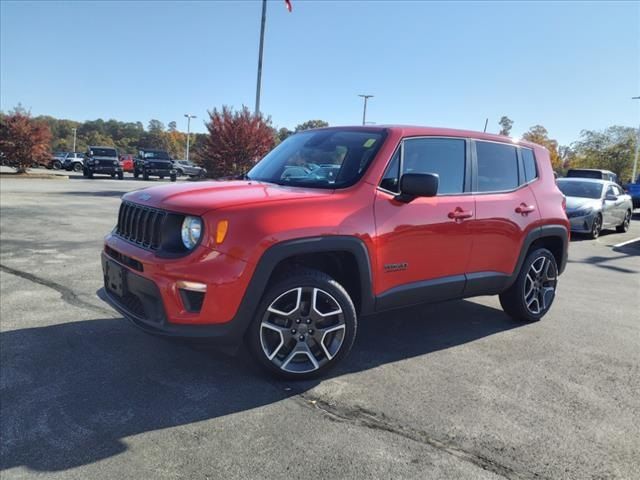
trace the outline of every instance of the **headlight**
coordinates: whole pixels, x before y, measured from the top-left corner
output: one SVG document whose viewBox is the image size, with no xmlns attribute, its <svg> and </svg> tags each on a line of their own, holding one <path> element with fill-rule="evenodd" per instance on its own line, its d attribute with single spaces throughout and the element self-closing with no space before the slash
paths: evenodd
<svg viewBox="0 0 640 480">
<path fill-rule="evenodd" d="M 88 165 L 92 165 L 94 164 L 94 160 L 92 159 L 88 159 L 87 161 Z"/>
<path fill-rule="evenodd" d="M 115 166 L 119 166 L 119 161 L 115 160 L 113 162 L 114 167 Z"/>
<path fill-rule="evenodd" d="M 192 250 L 198 242 L 200 238 L 202 229 L 202 222 L 200 218 L 191 216 L 186 216 L 182 224 L 181 233 L 182 241 L 184 245 L 188 250 Z"/>
</svg>

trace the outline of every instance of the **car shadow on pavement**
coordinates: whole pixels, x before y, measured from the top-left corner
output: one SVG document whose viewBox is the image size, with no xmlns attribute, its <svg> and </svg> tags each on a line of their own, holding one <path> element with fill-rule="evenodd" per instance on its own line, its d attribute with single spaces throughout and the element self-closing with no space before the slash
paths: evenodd
<svg viewBox="0 0 640 480">
<path fill-rule="evenodd" d="M 127 451 L 126 437 L 142 433 L 212 419 L 278 402 L 312 388 L 323 380 L 287 383 L 270 378 L 255 366 L 244 350 L 234 357 L 190 344 L 146 335 L 121 318 L 106 318 L 0 332 L 0 358 L 2 366 L 0 417 L 0 470 L 21 466 L 38 471 L 58 471 L 92 463 Z M 378 366 L 452 347 L 517 327 L 502 311 L 467 301 L 466 300 L 406 309 L 362 319 L 357 340 L 352 352 L 329 377 L 368 370 Z M 210 423 L 210 429 L 221 428 L 217 423 Z"/>
</svg>

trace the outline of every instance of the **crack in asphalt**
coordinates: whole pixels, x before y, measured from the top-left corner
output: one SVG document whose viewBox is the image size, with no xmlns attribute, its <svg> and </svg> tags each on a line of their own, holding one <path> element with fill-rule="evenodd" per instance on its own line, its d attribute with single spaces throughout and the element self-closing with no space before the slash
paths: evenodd
<svg viewBox="0 0 640 480">
<path fill-rule="evenodd" d="M 377 413 L 361 407 L 340 406 L 323 400 L 305 393 L 298 393 L 293 399 L 305 408 L 318 409 L 332 421 L 348 423 L 365 428 L 382 431 L 401 436 L 410 440 L 427 445 L 440 451 L 444 451 L 460 460 L 464 461 L 508 479 L 539 480 L 545 478 L 536 473 L 528 472 L 523 474 L 482 455 L 466 451 L 454 445 L 433 438 L 423 432 L 401 424 L 389 418 L 382 413 Z"/>
<path fill-rule="evenodd" d="M 108 314 L 112 316 L 114 312 L 92 304 L 81 299 L 69 288 L 55 282 L 41 278 L 33 274 L 6 266 L 7 265 L 0 264 L 0 271 L 6 272 L 24 279 L 50 288 L 56 291 L 60 294 L 63 301 L 75 307 L 87 309 L 103 314 Z"/>
</svg>

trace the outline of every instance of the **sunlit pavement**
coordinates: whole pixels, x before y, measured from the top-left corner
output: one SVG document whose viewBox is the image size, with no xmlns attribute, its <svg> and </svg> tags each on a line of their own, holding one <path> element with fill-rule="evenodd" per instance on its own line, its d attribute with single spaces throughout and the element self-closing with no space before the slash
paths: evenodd
<svg viewBox="0 0 640 480">
<path fill-rule="evenodd" d="M 0 178 L 1 327 L 0 332 L 0 478 L 21 478 L 125 478 L 525 478 L 640 478 L 638 421 L 640 417 L 640 215 L 636 215 L 627 234 L 605 233 L 597 241 L 577 237 L 571 242 L 570 259 L 551 312 L 538 324 L 516 324 L 501 312 L 497 298 L 487 297 L 404 310 L 361 320 L 359 336 L 351 356 L 326 380 L 294 384 L 270 380 L 243 353 L 233 358 L 200 346 L 154 338 L 138 331 L 100 300 L 102 236 L 114 226 L 121 194 L 161 182 L 104 179 L 86 180 L 75 174 L 67 181 Z M 638 242 L 615 247 L 636 237 Z"/>
</svg>

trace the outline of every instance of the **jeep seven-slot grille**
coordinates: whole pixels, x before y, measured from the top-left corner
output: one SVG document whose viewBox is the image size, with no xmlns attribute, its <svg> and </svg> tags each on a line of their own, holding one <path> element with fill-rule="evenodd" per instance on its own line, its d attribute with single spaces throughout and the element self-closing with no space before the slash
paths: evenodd
<svg viewBox="0 0 640 480">
<path fill-rule="evenodd" d="M 155 250 L 159 248 L 161 240 L 161 231 L 163 222 L 167 214 L 163 211 L 127 202 L 122 202 L 119 212 L 116 233 L 119 236 L 144 248 Z"/>
</svg>

